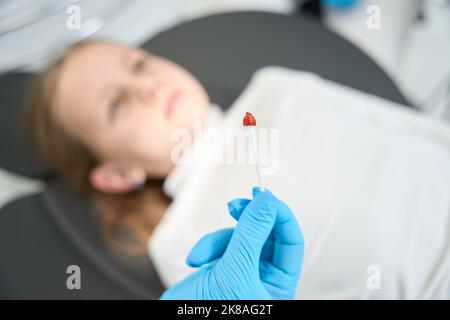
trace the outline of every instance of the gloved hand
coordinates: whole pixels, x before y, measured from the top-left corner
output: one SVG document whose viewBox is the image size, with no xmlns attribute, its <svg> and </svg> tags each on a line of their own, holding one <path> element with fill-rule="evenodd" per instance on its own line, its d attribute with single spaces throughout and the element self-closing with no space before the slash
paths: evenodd
<svg viewBox="0 0 450 320">
<path fill-rule="evenodd" d="M 236 228 L 223 229 L 205 236 L 193 247 L 186 260 L 189 266 L 201 268 L 177 284 L 170 288 L 162 295 L 161 299 L 293 299 L 300 274 L 304 248 L 304 242 L 302 234 L 296 220 L 288 206 L 278 199 L 269 191 L 260 192 L 256 186 L 253 190 L 253 199 L 236 199 L 228 203 L 229 212 L 238 222 Z"/>
</svg>

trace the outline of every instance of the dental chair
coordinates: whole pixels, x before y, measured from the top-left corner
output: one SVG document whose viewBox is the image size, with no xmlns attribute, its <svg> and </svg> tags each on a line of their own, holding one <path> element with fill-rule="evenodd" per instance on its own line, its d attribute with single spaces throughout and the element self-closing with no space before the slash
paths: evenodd
<svg viewBox="0 0 450 320">
<path fill-rule="evenodd" d="M 0 209 L 0 298 L 39 299 L 157 299 L 164 288 L 148 256 L 124 256 L 108 248 L 101 239 L 98 222 L 86 213 L 93 209 L 86 200 L 71 192 L 46 168 L 36 160 L 19 131 L 18 122 L 21 99 L 32 73 L 10 73 L 0 77 L 0 167 L 16 174 L 42 181 L 45 186 L 43 191 L 11 201 Z M 159 34 L 142 45 L 144 49 L 175 61 L 193 73 L 207 89 L 212 101 L 226 110 L 244 89 L 254 71 L 263 66 L 275 65 L 313 72 L 327 79 L 403 104 L 408 104 L 390 78 L 366 55 L 350 43 L 327 30 L 315 21 L 306 17 L 257 12 L 240 12 L 214 15 L 183 23 Z M 81 270 L 81 289 L 69 290 L 65 284 L 70 274 L 66 272 L 69 265 L 78 265 Z"/>
</svg>

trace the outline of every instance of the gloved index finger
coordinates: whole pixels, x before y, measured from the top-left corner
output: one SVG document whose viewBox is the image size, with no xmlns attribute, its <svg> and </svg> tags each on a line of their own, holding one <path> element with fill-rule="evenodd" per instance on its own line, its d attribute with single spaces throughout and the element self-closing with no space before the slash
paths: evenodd
<svg viewBox="0 0 450 320">
<path fill-rule="evenodd" d="M 272 232 L 274 240 L 273 265 L 278 268 L 289 274 L 296 275 L 301 271 L 304 251 L 304 238 L 298 223 L 295 217 L 289 207 L 280 200 L 277 206 L 277 218 Z"/>
<path fill-rule="evenodd" d="M 243 261 L 255 268 L 259 268 L 259 261 L 262 249 L 274 225 L 276 217 L 276 210 L 275 197 L 268 191 L 259 195 L 249 202 L 245 207 L 240 215 L 239 220 L 227 249 L 223 257 L 226 261 L 228 257 L 236 263 Z M 241 256 L 241 258 L 235 259 L 236 255 Z"/>
<path fill-rule="evenodd" d="M 289 274 L 297 274 L 301 269 L 304 251 L 304 238 L 296 218 L 289 207 L 282 201 L 277 198 L 274 194 L 273 196 L 276 200 L 277 216 L 271 235 L 273 239 L 274 243 L 273 249 L 272 264 L 279 269 Z M 253 196 L 256 197 L 261 192 L 258 187 L 254 187 L 252 191 Z"/>
<path fill-rule="evenodd" d="M 277 211 L 277 215 L 274 227 L 277 229 L 277 238 L 280 243 L 289 244 L 294 244 L 303 243 L 303 237 L 296 220 L 288 206 L 274 196 L 276 198 L 278 210 Z M 237 198 L 227 203 L 228 209 L 232 217 L 238 222 L 243 211 L 249 204 L 252 200 L 244 198 Z M 253 187 L 253 196 L 256 197 L 260 192 L 258 187 Z"/>
<path fill-rule="evenodd" d="M 302 233 L 297 221 L 290 208 L 283 202 L 278 199 L 266 189 L 264 192 L 269 192 L 276 203 L 276 218 L 270 237 L 274 241 L 272 259 L 271 263 L 280 270 L 290 274 L 295 274 L 300 271 L 301 267 L 304 250 L 304 241 Z M 233 218 L 239 221 L 241 214 L 252 201 L 251 199 L 238 198 L 228 202 L 228 209 Z M 253 197 L 257 197 L 260 192 L 258 187 L 253 187 Z"/>
</svg>

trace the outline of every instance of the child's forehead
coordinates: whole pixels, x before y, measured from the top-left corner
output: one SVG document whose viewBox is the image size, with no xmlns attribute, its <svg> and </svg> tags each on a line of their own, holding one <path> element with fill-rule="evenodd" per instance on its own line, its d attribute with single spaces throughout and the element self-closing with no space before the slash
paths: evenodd
<svg viewBox="0 0 450 320">
<path fill-rule="evenodd" d="M 106 44 L 90 44 L 69 53 L 61 69 L 60 78 L 61 82 L 77 83 L 81 81 L 92 84 L 110 75 L 120 63 L 122 59 L 131 49 L 128 48 Z"/>
<path fill-rule="evenodd" d="M 102 58 L 109 57 L 115 57 L 126 53 L 135 50 L 134 48 L 128 47 L 123 46 L 118 44 L 102 42 L 95 42 L 73 47 L 68 53 L 67 60 L 72 60 L 75 58 L 82 58 L 91 59 L 97 56 Z"/>
<path fill-rule="evenodd" d="M 59 119 L 64 122 L 70 122 L 72 126 L 87 122 L 97 118 L 96 113 L 101 105 L 101 94 L 108 85 L 114 72 L 114 56 L 100 58 L 90 57 L 86 49 L 84 53 L 81 51 L 75 53 L 64 64 L 60 71 L 54 97 L 54 111 Z"/>
</svg>

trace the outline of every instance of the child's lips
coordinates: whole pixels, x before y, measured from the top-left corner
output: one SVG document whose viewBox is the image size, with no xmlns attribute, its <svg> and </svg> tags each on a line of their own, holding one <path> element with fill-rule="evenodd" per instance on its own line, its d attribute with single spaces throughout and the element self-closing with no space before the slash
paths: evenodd
<svg viewBox="0 0 450 320">
<path fill-rule="evenodd" d="M 166 113 L 168 117 L 172 112 L 178 100 L 180 95 L 181 95 L 181 91 L 179 90 L 174 90 L 169 96 L 166 103 Z"/>
</svg>

